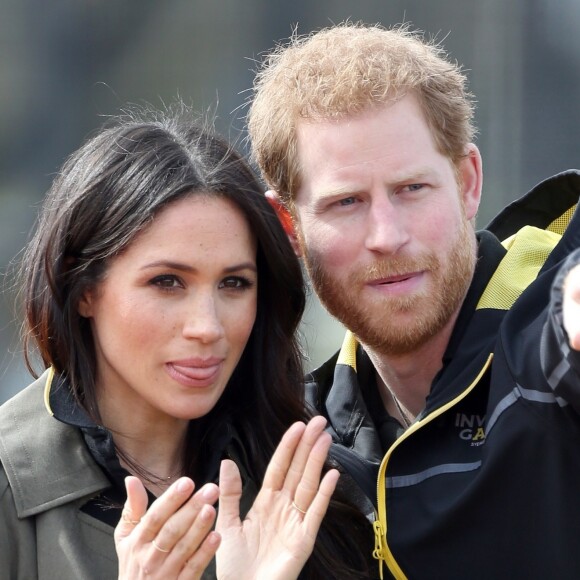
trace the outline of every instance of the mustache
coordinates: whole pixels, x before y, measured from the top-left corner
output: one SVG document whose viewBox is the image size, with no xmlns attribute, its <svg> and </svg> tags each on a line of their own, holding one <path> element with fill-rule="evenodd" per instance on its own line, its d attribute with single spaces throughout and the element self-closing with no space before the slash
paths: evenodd
<svg viewBox="0 0 580 580">
<path fill-rule="evenodd" d="M 439 265 L 439 260 L 434 254 L 430 253 L 422 256 L 412 258 L 402 257 L 392 257 L 386 260 L 375 261 L 367 266 L 358 268 L 352 275 L 353 282 L 360 282 L 364 283 L 371 280 L 401 276 L 417 272 L 428 270 L 432 271 L 438 269 Z"/>
</svg>

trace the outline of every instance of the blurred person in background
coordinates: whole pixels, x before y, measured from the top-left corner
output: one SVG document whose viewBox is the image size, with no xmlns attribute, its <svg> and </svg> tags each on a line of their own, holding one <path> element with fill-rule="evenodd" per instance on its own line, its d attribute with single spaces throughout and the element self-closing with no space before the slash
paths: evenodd
<svg viewBox="0 0 580 580">
<path fill-rule="evenodd" d="M 580 322 L 573 297 L 579 290 L 578 277 L 565 276 L 579 258 L 571 252 L 580 245 L 580 217 L 575 210 L 580 194 L 580 174 L 573 170 L 551 177 L 505 209 L 485 229 L 476 232 L 474 224 L 482 192 L 482 159 L 474 141 L 473 102 L 460 66 L 449 59 L 441 47 L 404 26 L 392 28 L 345 23 L 282 43 L 265 58 L 256 79 L 247 122 L 254 156 L 270 189 L 268 194 L 298 254 L 302 257 L 322 304 L 348 329 L 341 351 L 308 377 L 308 398 L 314 409 L 328 419 L 328 431 L 343 448 L 344 462 L 365 489 L 362 473 L 378 472 L 378 488 L 366 485 L 367 496 L 377 501 L 376 550 L 382 572 L 398 578 L 580 578 L 580 518 L 580 419 L 579 340 L 572 338 Z M 565 322 L 561 304 L 571 304 Z"/>
<path fill-rule="evenodd" d="M 301 356 L 295 333 L 306 301 L 300 267 L 284 232 L 249 166 L 225 141 L 194 122 L 185 106 L 173 112 L 129 115 L 99 132 L 67 160 L 47 195 L 34 234 L 22 258 L 21 290 L 26 319 L 26 360 L 33 373 L 35 352 L 44 370 L 33 383 L 0 408 L 0 576 L 13 579 L 54 578 L 267 578 L 365 578 L 373 539 L 370 522 L 337 493 L 328 508 L 339 474 L 325 463 L 330 442 L 323 417 L 310 420 L 304 404 Z M 221 495 L 215 532 L 216 502 Z"/>
</svg>

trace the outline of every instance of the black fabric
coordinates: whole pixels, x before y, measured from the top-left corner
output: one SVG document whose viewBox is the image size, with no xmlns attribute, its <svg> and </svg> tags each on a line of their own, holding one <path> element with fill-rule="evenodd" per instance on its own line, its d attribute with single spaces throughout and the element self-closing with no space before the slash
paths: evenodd
<svg viewBox="0 0 580 580">
<path fill-rule="evenodd" d="M 560 216 L 571 207 L 578 202 L 578 181 L 580 177 L 580 170 L 572 169 L 550 177 L 537 185 L 532 191 L 516 200 L 503 209 L 485 228 L 502 240 L 507 238 L 526 225 L 530 225 L 543 229 L 550 225 L 556 216 Z"/>
<path fill-rule="evenodd" d="M 367 461 L 356 453 L 340 445 L 333 443 L 329 452 L 329 456 L 337 462 L 351 477 L 368 498 L 373 498 L 376 494 L 376 486 L 379 464 L 374 463 Z"/>
</svg>

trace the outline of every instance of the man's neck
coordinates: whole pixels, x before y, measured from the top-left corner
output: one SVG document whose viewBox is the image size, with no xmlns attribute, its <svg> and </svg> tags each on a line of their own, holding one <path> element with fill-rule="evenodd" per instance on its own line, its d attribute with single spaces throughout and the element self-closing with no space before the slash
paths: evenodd
<svg viewBox="0 0 580 580">
<path fill-rule="evenodd" d="M 394 417 L 403 419 L 404 424 L 406 418 L 413 420 L 424 409 L 433 379 L 442 366 L 442 359 L 451 335 L 456 318 L 454 316 L 443 329 L 424 344 L 410 352 L 396 355 L 377 352 L 363 345 L 377 373 L 377 386 L 386 410 Z"/>
</svg>

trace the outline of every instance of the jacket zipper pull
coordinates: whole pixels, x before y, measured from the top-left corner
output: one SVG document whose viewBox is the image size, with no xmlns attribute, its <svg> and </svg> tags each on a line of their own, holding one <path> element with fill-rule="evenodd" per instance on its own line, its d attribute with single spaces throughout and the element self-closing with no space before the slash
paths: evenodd
<svg viewBox="0 0 580 580">
<path fill-rule="evenodd" d="M 379 561 L 379 569 L 380 579 L 383 580 L 383 567 L 385 560 L 385 538 L 384 529 L 381 522 L 378 519 L 373 522 L 373 526 L 375 537 L 375 547 L 373 551 L 373 557 Z"/>
</svg>

